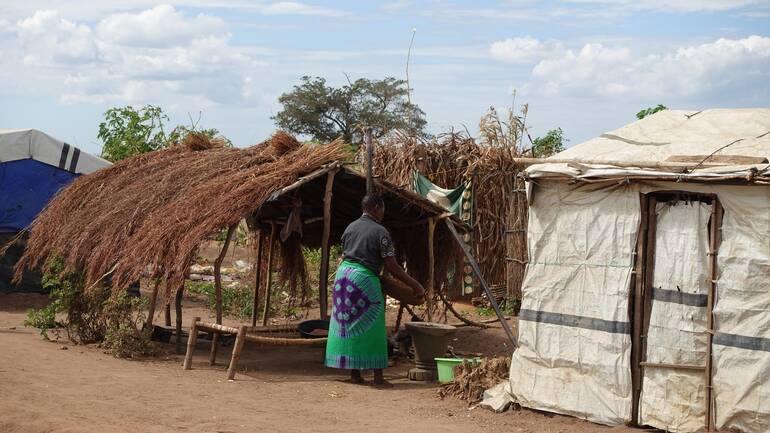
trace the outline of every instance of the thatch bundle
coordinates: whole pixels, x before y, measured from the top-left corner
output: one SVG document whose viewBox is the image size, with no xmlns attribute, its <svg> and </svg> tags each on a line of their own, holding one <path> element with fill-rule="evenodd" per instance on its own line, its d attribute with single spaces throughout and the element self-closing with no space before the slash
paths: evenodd
<svg viewBox="0 0 770 433">
<path fill-rule="evenodd" d="M 523 181 L 516 176 L 523 168 L 514 161 L 521 154 L 515 146 L 497 146 L 481 144 L 464 134 L 450 133 L 429 141 L 420 141 L 397 135 L 379 144 L 376 148 L 373 162 L 375 173 L 387 180 L 403 187 L 411 185 L 414 169 L 418 170 L 436 185 L 446 188 L 452 188 L 468 180 L 472 182 L 474 193 L 474 218 L 473 237 L 475 245 L 475 255 L 488 282 L 493 285 L 508 284 L 508 294 L 518 298 L 526 259 L 526 236 L 527 204 L 523 189 Z"/>
<path fill-rule="evenodd" d="M 474 403 L 482 399 L 484 391 L 508 379 L 509 375 L 511 358 L 509 356 L 485 359 L 477 364 L 472 363 L 465 360 L 455 368 L 455 376 L 453 381 L 443 386 L 439 389 L 438 393 L 441 398 L 451 396 Z"/>
<path fill-rule="evenodd" d="M 64 259 L 65 271 L 82 271 L 90 285 L 111 272 L 113 287 L 122 288 L 139 279 L 145 271 L 167 280 L 167 287 L 178 287 L 182 282 L 201 242 L 222 229 L 235 224 L 261 207 L 277 189 L 290 185 L 303 175 L 324 165 L 346 157 L 344 146 L 340 141 L 322 146 L 302 145 L 289 135 L 279 132 L 267 141 L 247 149 L 227 148 L 198 134 L 191 134 L 185 142 L 165 150 L 144 154 L 119 162 L 112 166 L 76 180 L 55 197 L 33 223 L 26 251 L 17 266 L 17 277 L 24 269 L 41 266 L 49 256 L 54 254 Z"/>
</svg>

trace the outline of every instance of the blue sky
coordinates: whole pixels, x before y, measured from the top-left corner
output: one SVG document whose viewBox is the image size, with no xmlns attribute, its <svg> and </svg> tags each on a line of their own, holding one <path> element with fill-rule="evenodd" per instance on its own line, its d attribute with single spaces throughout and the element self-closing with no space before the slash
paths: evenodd
<svg viewBox="0 0 770 433">
<path fill-rule="evenodd" d="M 770 0 L 631 0 L 383 1 L 278 2 L 237 0 L 111 1 L 0 0 L 0 128 L 34 127 L 95 153 L 101 148 L 95 134 L 103 112 L 111 106 L 157 104 L 170 113 L 173 125 L 201 117 L 200 126 L 217 128 L 240 147 L 263 140 L 276 129 L 270 117 L 280 109 L 276 98 L 306 75 L 325 76 L 332 84 L 343 84 L 346 74 L 353 78 L 404 77 L 406 54 L 413 28 L 417 30 L 410 70 L 413 99 L 425 110 L 432 133 L 465 127 L 476 134 L 478 120 L 491 104 L 501 109 L 511 106 L 516 89 L 515 109 L 529 103 L 528 123 L 533 137 L 560 126 L 572 145 L 632 121 L 639 108 L 663 103 L 672 108 L 745 107 L 767 106 L 770 99 Z"/>
</svg>

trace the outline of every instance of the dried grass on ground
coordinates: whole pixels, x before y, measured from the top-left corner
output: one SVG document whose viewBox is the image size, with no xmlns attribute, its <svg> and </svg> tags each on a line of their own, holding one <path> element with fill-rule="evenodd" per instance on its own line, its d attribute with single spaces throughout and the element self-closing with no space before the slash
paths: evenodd
<svg viewBox="0 0 770 433">
<path fill-rule="evenodd" d="M 459 365 L 455 369 L 455 378 L 453 382 L 445 385 L 439 389 L 439 395 L 442 399 L 447 396 L 451 396 L 474 403 L 478 402 L 482 399 L 484 391 L 508 379 L 509 375 L 511 358 L 507 356 L 502 357 L 490 358 L 482 360 L 480 364 L 474 365 L 466 361 Z"/>
</svg>

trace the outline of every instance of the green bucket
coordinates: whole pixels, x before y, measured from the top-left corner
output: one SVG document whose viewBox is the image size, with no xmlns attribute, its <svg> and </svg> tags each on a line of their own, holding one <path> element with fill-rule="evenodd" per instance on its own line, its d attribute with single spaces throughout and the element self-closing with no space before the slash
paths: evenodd
<svg viewBox="0 0 770 433">
<path fill-rule="evenodd" d="M 465 361 L 467 361 L 475 365 L 479 364 L 481 362 L 481 358 L 464 359 L 465 358 L 434 358 L 437 364 L 438 374 L 438 381 L 441 383 L 448 383 L 454 381 L 454 373 L 455 367 Z"/>
</svg>

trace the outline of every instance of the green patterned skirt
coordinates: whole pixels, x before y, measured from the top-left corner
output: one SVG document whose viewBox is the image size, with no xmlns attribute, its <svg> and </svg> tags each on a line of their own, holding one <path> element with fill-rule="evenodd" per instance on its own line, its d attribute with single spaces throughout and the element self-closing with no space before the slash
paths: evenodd
<svg viewBox="0 0 770 433">
<path fill-rule="evenodd" d="M 379 277 L 363 265 L 348 261 L 343 261 L 338 270 L 333 288 L 332 301 L 333 306 L 325 357 L 325 366 L 342 369 L 384 369 L 388 365 L 384 298 Z"/>
</svg>

